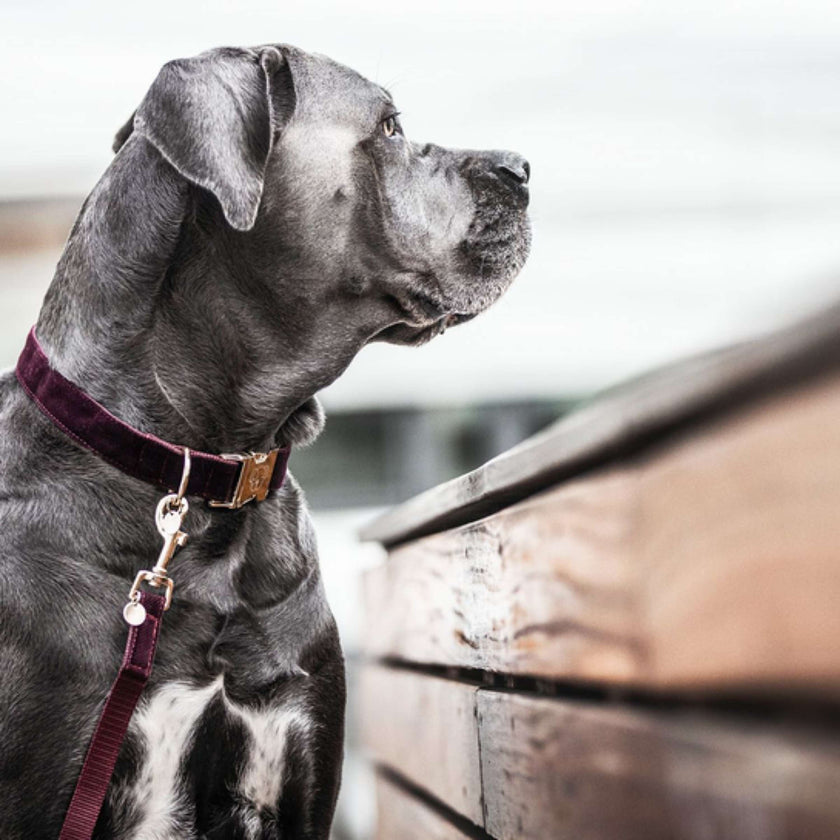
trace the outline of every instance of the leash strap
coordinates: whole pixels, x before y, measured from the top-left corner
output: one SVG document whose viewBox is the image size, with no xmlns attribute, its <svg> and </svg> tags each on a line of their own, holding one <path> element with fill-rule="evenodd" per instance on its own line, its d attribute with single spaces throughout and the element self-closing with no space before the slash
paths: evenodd
<svg viewBox="0 0 840 840">
<path fill-rule="evenodd" d="M 46 416 L 76 442 L 127 474 L 171 492 L 178 488 L 184 450 L 151 434 L 142 432 L 125 423 L 53 368 L 38 341 L 33 326 L 18 361 L 15 374 L 24 390 Z M 290 452 L 288 446 L 261 453 L 222 455 L 193 451 L 193 463 L 186 494 L 203 497 L 213 506 L 237 508 L 250 501 L 260 501 L 283 484 Z"/>
<path fill-rule="evenodd" d="M 59 840 L 90 840 L 104 800 L 130 719 L 144 687 L 151 673 L 161 621 L 165 606 L 165 597 L 145 590 L 139 593 L 139 601 L 146 611 L 145 620 L 138 626 L 130 626 L 124 657 L 117 677 L 109 693 L 92 739 L 59 836 Z"/>
</svg>

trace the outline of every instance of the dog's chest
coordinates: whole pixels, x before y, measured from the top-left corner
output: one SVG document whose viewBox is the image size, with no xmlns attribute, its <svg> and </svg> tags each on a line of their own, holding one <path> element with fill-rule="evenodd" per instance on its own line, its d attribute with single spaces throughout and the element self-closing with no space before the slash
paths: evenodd
<svg viewBox="0 0 840 840">
<path fill-rule="evenodd" d="M 216 767 L 216 774 L 224 783 L 243 830 L 247 831 L 250 823 L 256 837 L 264 818 L 272 818 L 281 797 L 290 731 L 305 730 L 308 721 L 297 709 L 281 706 L 247 708 L 233 703 L 225 695 L 222 677 L 200 689 L 178 681 L 163 686 L 139 708 L 132 723 L 132 729 L 142 745 L 142 760 L 132 784 L 127 789 L 114 791 L 115 811 L 122 806 L 135 815 L 134 826 L 129 835 L 133 840 L 186 840 L 193 837 L 196 823 L 196 790 L 202 787 L 203 764 L 229 764 L 234 766 Z M 229 743 L 232 730 L 238 734 L 235 748 Z M 224 716 L 227 724 L 218 727 L 220 714 Z"/>
</svg>

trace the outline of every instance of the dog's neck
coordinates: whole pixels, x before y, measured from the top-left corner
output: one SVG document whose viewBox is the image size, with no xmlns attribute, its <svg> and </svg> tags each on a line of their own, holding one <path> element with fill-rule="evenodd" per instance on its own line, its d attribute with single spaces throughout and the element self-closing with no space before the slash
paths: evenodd
<svg viewBox="0 0 840 840">
<path fill-rule="evenodd" d="M 276 443 L 298 443 L 316 436 L 323 421 L 313 394 L 338 376 L 377 327 L 367 315 L 354 324 L 353 299 L 303 286 L 304 278 L 282 277 L 283 266 L 267 265 L 260 271 L 242 257 L 243 235 L 195 219 L 193 191 L 145 139 L 134 136 L 126 143 L 85 203 L 70 236 L 38 320 L 38 337 L 55 367 L 119 417 L 139 429 L 181 445 L 218 452 L 267 449 Z"/>
</svg>

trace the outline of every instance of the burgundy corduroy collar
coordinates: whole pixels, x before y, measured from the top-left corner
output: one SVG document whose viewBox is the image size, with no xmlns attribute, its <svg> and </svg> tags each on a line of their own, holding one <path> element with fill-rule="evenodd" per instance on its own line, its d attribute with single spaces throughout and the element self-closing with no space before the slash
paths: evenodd
<svg viewBox="0 0 840 840">
<path fill-rule="evenodd" d="M 184 449 L 147 433 L 140 432 L 118 418 L 51 367 L 32 327 L 17 364 L 16 374 L 21 386 L 45 415 L 59 428 L 76 442 L 127 474 L 174 493 L 179 486 L 184 464 Z M 249 501 L 262 501 L 271 490 L 277 490 L 284 481 L 290 450 L 288 446 L 266 452 L 223 456 L 191 450 L 191 468 L 186 494 L 203 497 L 213 506 L 237 508 Z"/>
</svg>

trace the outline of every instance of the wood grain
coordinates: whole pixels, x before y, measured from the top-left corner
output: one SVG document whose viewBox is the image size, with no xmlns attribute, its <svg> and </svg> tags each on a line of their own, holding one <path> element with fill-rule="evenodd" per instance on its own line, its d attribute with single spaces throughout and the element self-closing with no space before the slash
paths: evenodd
<svg viewBox="0 0 840 840">
<path fill-rule="evenodd" d="M 367 573 L 365 647 L 370 655 L 509 673 L 665 690 L 699 690 L 840 691 L 840 411 L 840 377 L 834 376 L 755 404 L 746 410 L 669 441 L 641 458 L 576 480 L 478 522 L 395 548 L 386 564 Z"/>
<path fill-rule="evenodd" d="M 432 489 L 385 513 L 362 530 L 362 538 L 390 545 L 474 521 L 554 485 L 613 461 L 642 451 L 650 442 L 675 431 L 690 432 L 712 419 L 745 408 L 770 395 L 840 369 L 840 303 L 808 319 L 759 339 L 681 361 L 609 390 L 539 434 L 474 471 Z"/>
<path fill-rule="evenodd" d="M 469 836 L 461 831 L 444 817 L 402 788 L 380 775 L 377 779 L 377 813 L 376 840 L 472 840 Z"/>
<path fill-rule="evenodd" d="M 363 680 L 364 740 L 373 757 L 500 840 L 800 840 L 836 840 L 840 835 L 840 744 L 836 733 L 822 733 L 705 713 L 670 710 L 642 711 L 615 706 L 536 697 L 483 689 L 400 670 L 369 666 L 374 678 Z M 404 827 L 422 818 L 387 813 L 378 837 L 437 837 L 432 827 L 426 835 Z M 480 747 L 480 774 L 473 769 L 474 751 L 465 763 L 453 747 L 475 737 Z M 456 782 L 464 771 L 471 781 L 464 788 Z"/>
<path fill-rule="evenodd" d="M 365 651 L 372 656 L 391 656 L 418 661 L 518 674 L 562 675 L 622 682 L 638 680 L 645 668 L 638 603 L 639 582 L 629 539 L 633 533 L 633 475 L 613 473 L 560 489 L 547 496 L 462 529 L 426 538 L 393 551 L 386 564 L 365 575 Z"/>
<path fill-rule="evenodd" d="M 362 743 L 379 763 L 398 768 L 419 786 L 476 824 L 482 820 L 480 767 L 475 714 L 475 687 L 432 677 L 420 677 L 409 672 L 395 671 L 372 665 L 362 669 L 359 690 L 361 718 L 358 722 Z"/>
<path fill-rule="evenodd" d="M 836 740 L 741 723 L 726 725 L 718 721 L 671 712 L 649 713 L 482 691 L 477 696 L 487 832 L 500 840 L 677 840 L 834 840 L 840 836 L 840 748 Z"/>
</svg>

